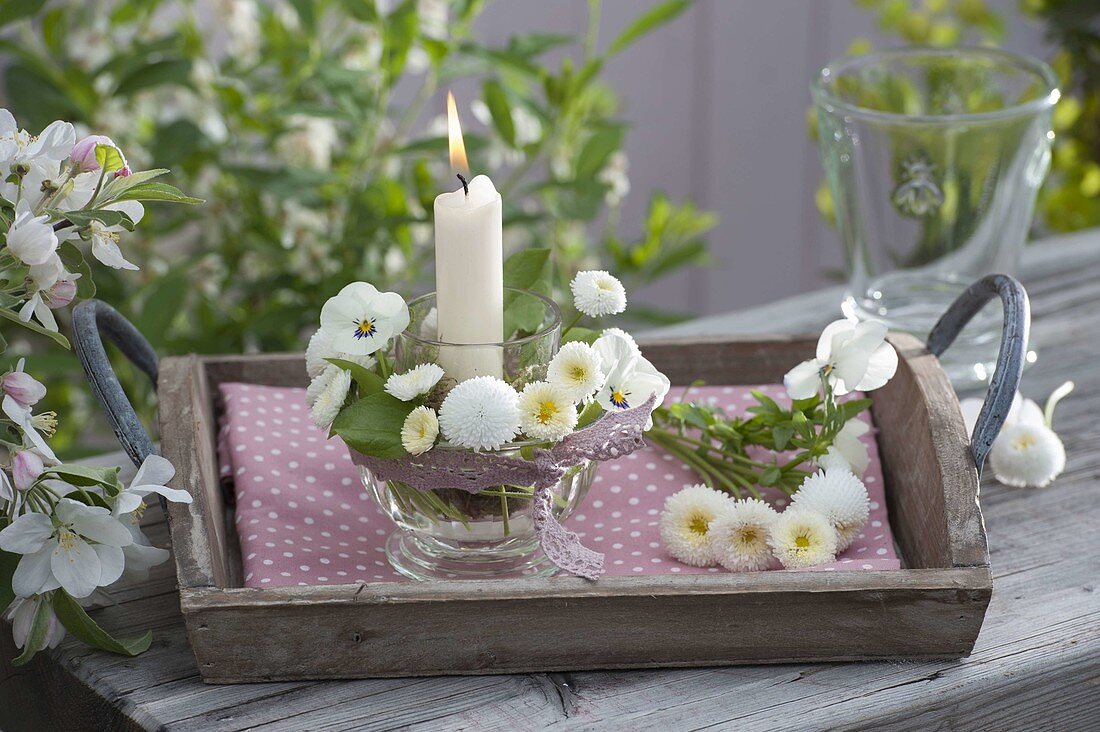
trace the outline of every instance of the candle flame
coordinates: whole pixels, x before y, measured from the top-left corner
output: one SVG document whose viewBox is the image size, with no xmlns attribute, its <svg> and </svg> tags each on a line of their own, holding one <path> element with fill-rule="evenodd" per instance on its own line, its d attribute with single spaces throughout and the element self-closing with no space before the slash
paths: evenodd
<svg viewBox="0 0 1100 732">
<path fill-rule="evenodd" d="M 469 167 L 454 95 L 449 90 L 447 98 L 447 107 L 450 165 L 453 173 L 460 174 L 469 179 Z"/>
</svg>

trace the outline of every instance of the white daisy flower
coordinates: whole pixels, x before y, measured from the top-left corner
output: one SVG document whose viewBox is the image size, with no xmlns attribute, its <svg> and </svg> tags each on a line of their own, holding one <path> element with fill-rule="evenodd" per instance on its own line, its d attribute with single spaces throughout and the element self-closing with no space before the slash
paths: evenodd
<svg viewBox="0 0 1100 732">
<path fill-rule="evenodd" d="M 997 480 L 1006 485 L 1017 487 L 1046 487 L 1065 469 L 1066 455 L 1063 443 L 1055 432 L 1043 423 L 1018 422 L 1003 429 L 995 441 L 989 454 L 989 463 Z"/>
<path fill-rule="evenodd" d="M 575 404 L 588 398 L 603 385 L 605 376 L 601 368 L 601 358 L 593 347 L 583 342 L 570 342 L 563 345 L 548 366 L 547 380 L 566 394 Z"/>
<path fill-rule="evenodd" d="M 833 444 L 829 447 L 826 455 L 818 461 L 819 467 L 825 468 L 842 466 L 857 476 L 863 476 L 870 464 L 870 457 L 868 448 L 860 438 L 870 430 L 870 426 L 861 420 L 854 418 L 847 421 L 834 439 Z"/>
<path fill-rule="evenodd" d="M 847 549 L 866 523 L 869 516 L 869 498 L 863 482 L 848 470 L 835 468 L 815 473 L 807 477 L 792 498 L 791 507 L 816 512 L 826 517 L 837 532 L 837 552 Z"/>
<path fill-rule="evenodd" d="M 760 571 L 766 569 L 772 560 L 772 554 L 768 542 L 769 531 L 777 516 L 773 508 L 764 501 L 753 498 L 731 501 L 710 526 L 711 548 L 712 555 L 720 565 L 732 571 Z"/>
<path fill-rule="evenodd" d="M 461 382 L 448 393 L 439 411 L 439 420 L 442 433 L 451 444 L 476 450 L 494 450 L 514 439 L 520 428 L 519 395 L 513 387 L 498 378 L 487 376 L 479 376 Z"/>
<path fill-rule="evenodd" d="M 541 381 L 529 383 L 519 395 L 518 405 L 520 413 L 520 425 L 523 432 L 533 439 L 559 440 L 573 431 L 579 418 L 574 402 L 566 391 L 550 383 Z"/>
<path fill-rule="evenodd" d="M 320 318 L 321 328 L 330 335 L 334 350 L 362 356 L 367 356 L 385 347 L 390 339 L 405 330 L 410 320 L 408 307 L 400 295 L 390 292 L 380 293 L 371 283 L 357 282 L 346 286 L 335 296 L 329 299 L 322 308 Z"/>
<path fill-rule="evenodd" d="M 418 406 L 409 413 L 402 426 L 401 435 L 402 446 L 412 455 L 419 455 L 433 448 L 439 433 L 439 423 L 436 413 L 431 409 L 425 406 Z"/>
<path fill-rule="evenodd" d="M 659 520 L 660 536 L 667 552 L 676 560 L 692 566 L 710 566 L 714 561 L 710 531 L 713 523 L 726 510 L 731 499 L 725 494 L 700 484 L 687 487 L 667 498 Z"/>
<path fill-rule="evenodd" d="M 657 395 L 656 406 L 660 405 L 670 388 L 670 380 L 655 368 L 648 360 L 641 356 L 632 340 L 616 332 L 605 331 L 592 346 L 600 357 L 602 369 L 607 373 L 604 382 L 595 399 L 605 411 L 615 411 L 636 407 L 643 403 L 652 395 Z"/>
<path fill-rule="evenodd" d="M 787 569 L 810 567 L 834 561 L 837 553 L 837 535 L 832 525 L 826 517 L 819 513 L 805 509 L 790 508 L 778 515 L 769 534 L 768 542 L 774 554 Z"/>
<path fill-rule="evenodd" d="M 310 338 L 305 354 L 307 373 L 311 379 L 319 375 L 328 367 L 332 365 L 327 359 L 334 358 L 350 361 L 370 370 L 377 363 L 373 356 L 360 356 L 350 353 L 337 351 L 333 346 L 331 336 L 322 329 L 318 329 Z"/>
<path fill-rule="evenodd" d="M 625 289 L 619 280 L 606 271 L 591 270 L 579 272 L 572 281 L 570 286 L 574 297 L 574 304 L 577 310 L 591 317 L 599 317 L 621 313 L 626 309 L 627 303 Z"/>
<path fill-rule="evenodd" d="M 822 332 L 817 345 L 816 357 L 799 364 L 785 375 L 784 382 L 791 399 L 806 399 L 817 393 L 823 376 L 832 384 L 836 397 L 853 391 L 870 391 L 885 385 L 897 370 L 898 354 L 885 340 L 888 330 L 886 325 L 877 321 L 851 322 L 847 320 L 837 320 L 827 326 Z"/>
<path fill-rule="evenodd" d="M 312 380 L 307 390 L 306 398 L 311 410 L 311 416 L 317 427 L 326 428 L 330 426 L 342 408 L 349 392 L 352 380 L 351 373 L 334 365 L 331 365 L 317 377 Z"/>
<path fill-rule="evenodd" d="M 410 401 L 431 391 L 444 376 L 444 370 L 438 365 L 431 363 L 418 365 L 403 374 L 392 374 L 387 380 L 384 387 L 386 392 L 403 401 Z"/>
</svg>

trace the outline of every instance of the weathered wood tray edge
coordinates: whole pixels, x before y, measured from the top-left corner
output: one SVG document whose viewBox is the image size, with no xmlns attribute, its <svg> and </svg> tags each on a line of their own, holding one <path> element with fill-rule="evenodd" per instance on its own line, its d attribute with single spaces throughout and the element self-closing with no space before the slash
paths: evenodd
<svg viewBox="0 0 1100 732">
<path fill-rule="evenodd" d="M 935 357 L 909 335 L 890 336 L 901 357 L 898 376 L 873 395 L 891 523 L 907 568 L 889 572 L 785 572 L 654 577 L 607 577 L 594 584 L 577 578 L 367 584 L 263 589 L 241 588 L 237 539 L 219 487 L 213 395 L 219 382 L 231 381 L 304 386 L 303 358 L 297 354 L 168 358 L 161 363 L 159 384 L 162 451 L 179 469 L 174 485 L 191 491 L 195 503 L 169 505 L 169 522 L 185 620 L 202 676 L 209 684 L 311 679 L 882 659 L 960 657 L 971 652 L 993 589 L 978 497 L 978 480 L 954 393 Z M 647 356 L 677 384 L 701 378 L 712 383 L 769 383 L 813 351 L 813 339 L 780 336 L 641 342 Z"/>
</svg>

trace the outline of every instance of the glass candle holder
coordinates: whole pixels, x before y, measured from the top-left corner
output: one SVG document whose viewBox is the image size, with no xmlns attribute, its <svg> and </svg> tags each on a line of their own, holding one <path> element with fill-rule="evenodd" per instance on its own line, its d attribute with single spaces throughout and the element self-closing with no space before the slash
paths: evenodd
<svg viewBox="0 0 1100 732">
<path fill-rule="evenodd" d="M 421 491 L 401 482 L 377 480 L 367 468 L 360 468 L 365 488 L 397 527 L 385 545 L 388 560 L 399 573 L 417 580 L 550 575 L 558 570 L 540 551 L 532 515 L 532 487 L 503 485 L 472 494 L 458 487 Z M 499 376 L 519 390 L 529 382 L 545 379 L 548 364 L 558 350 L 561 336 L 561 315 L 556 303 L 536 293 L 505 288 L 505 340 L 499 343 L 461 344 L 442 342 L 436 336 L 434 292 L 409 302 L 411 324 L 396 340 L 395 372 L 404 372 L 421 363 L 434 363 L 463 372 L 459 380 L 451 373 L 442 381 L 444 395 L 457 381 L 473 375 Z M 555 517 L 564 521 L 583 500 L 594 479 L 598 463 L 585 463 L 572 468 L 553 488 Z M 546 444 L 519 441 L 502 447 L 494 453 L 519 459 L 527 448 Z M 432 450 L 466 450 L 442 442 Z"/>
<path fill-rule="evenodd" d="M 1041 61 L 993 49 L 939 49 L 913 48 L 842 59 L 825 67 L 812 85 L 818 123 L 820 150 L 834 205 L 837 227 L 843 244 L 849 281 L 842 309 L 850 318 L 883 320 L 892 328 L 924 337 L 952 301 L 976 279 L 994 272 L 1014 274 L 1029 231 L 1036 195 L 1050 164 L 1051 111 L 1059 96 L 1053 71 Z M 943 366 L 956 384 L 987 380 L 992 373 L 1000 331 L 1000 310 L 991 307 L 975 318 L 947 356 Z"/>
</svg>

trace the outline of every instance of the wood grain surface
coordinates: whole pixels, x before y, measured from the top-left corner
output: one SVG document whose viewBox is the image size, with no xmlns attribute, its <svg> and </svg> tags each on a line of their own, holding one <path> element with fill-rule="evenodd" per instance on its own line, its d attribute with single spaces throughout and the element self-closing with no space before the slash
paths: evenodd
<svg viewBox="0 0 1100 732">
<path fill-rule="evenodd" d="M 1083 730 L 1100 728 L 1100 577 L 1096 549 L 1100 544 L 1100 337 L 1100 233 L 1090 232 L 1032 245 L 1025 253 L 1022 279 L 1031 294 L 1039 361 L 1023 380 L 1026 395 L 1042 398 L 1068 377 L 1077 381 L 1077 392 L 1060 406 L 1055 425 L 1067 445 L 1068 469 L 1054 485 L 1039 491 L 1011 489 L 984 480 L 982 498 L 995 590 L 974 654 L 961 661 L 792 665 L 372 680 L 341 682 L 282 682 L 233 686 L 204 686 L 187 642 L 172 563 L 159 567 L 147 581 L 120 588 L 114 606 L 95 611 L 96 619 L 115 632 L 150 626 L 156 635 L 152 648 L 140 658 L 126 659 L 90 650 L 69 640 L 23 669 L 10 669 L 11 640 L 0 632 L 0 726 L 7 732 L 48 729 L 285 730 L 624 730 L 773 729 L 946 730 Z M 811 332 L 831 319 L 841 295 L 835 289 L 735 314 L 710 318 L 666 332 L 683 335 L 780 331 Z M 168 535 L 157 511 L 147 513 L 152 541 L 166 547 Z"/>
</svg>

